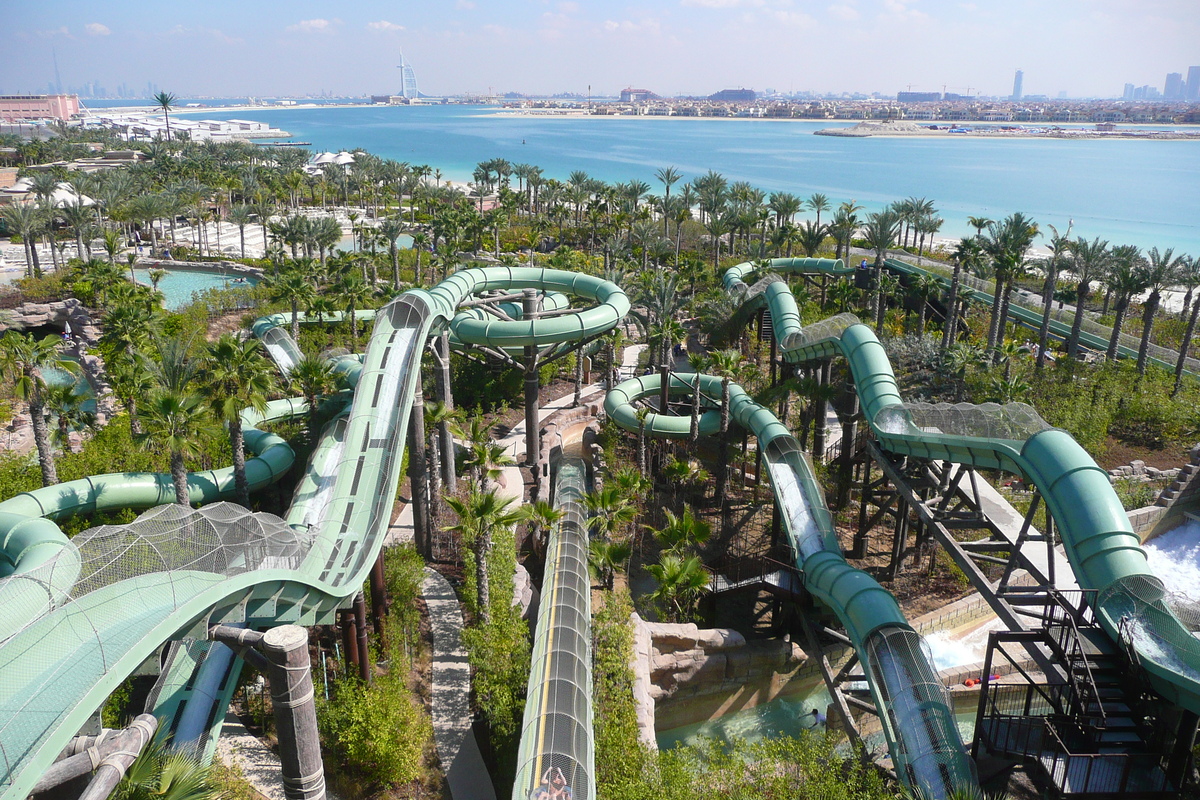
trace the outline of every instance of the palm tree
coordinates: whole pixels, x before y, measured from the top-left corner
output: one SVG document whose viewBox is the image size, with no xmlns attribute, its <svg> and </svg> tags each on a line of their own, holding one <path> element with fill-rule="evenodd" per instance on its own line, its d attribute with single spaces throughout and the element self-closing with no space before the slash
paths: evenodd
<svg viewBox="0 0 1200 800">
<path fill-rule="evenodd" d="M 635 416 L 638 422 L 637 447 L 637 457 L 638 469 L 644 477 L 648 469 L 647 460 L 646 435 L 645 429 L 647 417 L 651 412 L 649 408 L 640 408 L 635 412 Z"/>
<path fill-rule="evenodd" d="M 637 516 L 637 507 L 631 503 L 629 497 L 620 487 L 609 484 L 584 496 L 584 505 L 588 512 L 588 529 L 594 537 L 607 540 L 615 540 L 624 539 L 627 528 Z"/>
<path fill-rule="evenodd" d="M 57 421 L 56 431 L 51 435 L 52 442 L 65 451 L 68 447 L 70 432 L 85 427 L 89 427 L 95 422 L 95 414 L 85 410 L 85 403 L 90 399 L 89 394 L 73 382 L 55 385 L 46 385 L 44 393 L 45 404 Z"/>
<path fill-rule="evenodd" d="M 596 577 L 603 589 L 610 591 L 614 588 L 616 571 L 624 572 L 628 561 L 632 554 L 632 544 L 627 541 L 617 541 L 613 542 L 595 539 L 590 542 L 588 557 L 588 564 L 590 572 Z"/>
<path fill-rule="evenodd" d="M 1172 392 L 1172 398 L 1179 391 L 1192 339 L 1194 335 L 1200 311 L 1200 298 L 1192 304 L 1185 333 L 1180 348 L 1175 370 L 1175 380 Z M 1196 272 L 1195 260 L 1189 259 L 1189 263 L 1184 269 L 1189 272 Z"/>
<path fill-rule="evenodd" d="M 698 548 L 708 540 L 711 534 L 711 524 L 695 517 L 691 507 L 687 505 L 681 515 L 677 516 L 669 510 L 666 511 L 666 524 L 652 533 L 668 552 L 677 555 L 687 548 Z"/>
<path fill-rule="evenodd" d="M 889 210 L 869 214 L 863 233 L 867 245 L 875 254 L 873 277 L 876 285 L 873 297 L 876 331 L 881 333 L 886 306 L 883 296 L 883 283 L 881 279 L 884 261 L 886 259 L 888 250 L 894 246 L 901 224 L 901 218 L 896 212 Z"/>
<path fill-rule="evenodd" d="M 211 418 L 200 394 L 172 389 L 164 389 L 152 395 L 139 409 L 144 431 L 134 439 L 143 448 L 149 450 L 167 449 L 170 456 L 170 471 L 178 505 L 190 506 L 190 501 L 185 458 L 197 456 L 200 451 L 200 442 L 210 426 Z"/>
<path fill-rule="evenodd" d="M 954 268 L 947 305 L 947 315 L 943 328 L 941 348 L 943 353 L 947 352 L 955 340 L 958 317 L 958 310 L 961 275 L 964 269 L 970 271 L 983 264 L 983 253 L 977 237 L 973 238 L 963 237 L 953 251 Z"/>
<path fill-rule="evenodd" d="M 820 226 L 821 213 L 830 207 L 830 201 L 826 195 L 819 193 L 815 193 L 808 198 L 807 203 L 808 207 L 816 213 L 816 225 Z"/>
<path fill-rule="evenodd" d="M 240 203 L 232 206 L 229 211 L 228 216 L 229 221 L 237 226 L 239 231 L 240 249 L 240 258 L 246 259 L 245 242 L 245 227 L 250 224 L 254 216 L 254 207 L 244 203 Z"/>
<path fill-rule="evenodd" d="M 991 351 L 1003 337 L 1011 291 L 1016 279 L 1027 266 L 1026 258 L 1028 251 L 1039 232 L 1036 223 L 1020 212 L 1015 212 L 999 222 L 993 222 L 988 227 L 989 234 L 982 239 L 982 248 L 991 260 L 995 275 L 995 284 L 987 347 Z"/>
<path fill-rule="evenodd" d="M 805 253 L 806 257 L 815 257 L 828 233 L 826 226 L 810 221 L 806 221 L 797 228 L 799 242 Z"/>
<path fill-rule="evenodd" d="M 316 297 L 316 290 L 310 279 L 299 268 L 293 267 L 268 278 L 267 283 L 273 300 L 286 302 L 290 305 L 291 317 L 291 335 L 294 340 L 299 341 L 299 315 L 301 306 L 310 302 Z"/>
<path fill-rule="evenodd" d="M 428 433 L 430 444 L 427 451 L 430 461 L 430 477 L 431 485 L 429 494 L 430 518 L 435 519 L 439 516 L 442 478 L 445 464 L 453 465 L 455 455 L 452 437 L 442 435 L 442 428 L 452 424 L 460 418 L 461 412 L 440 401 L 425 402 L 425 428 Z"/>
<path fill-rule="evenodd" d="M 1148 252 L 1144 265 L 1146 288 L 1150 288 L 1150 294 L 1144 306 L 1143 315 L 1143 330 L 1138 352 L 1137 369 L 1139 375 L 1144 374 L 1149 344 L 1155 317 L 1160 304 L 1162 291 L 1171 286 L 1177 284 L 1188 263 L 1187 257 L 1183 255 L 1175 256 L 1171 247 L 1162 252 L 1156 246 Z"/>
<path fill-rule="evenodd" d="M 927 315 L 930 302 L 940 294 L 941 285 L 933 275 L 926 273 L 920 273 L 909 287 L 919 305 L 918 321 L 916 333 L 918 337 L 924 337 Z"/>
<path fill-rule="evenodd" d="M 336 384 L 335 377 L 329 361 L 316 355 L 306 354 L 290 370 L 287 377 L 304 398 L 308 407 L 308 440 L 311 446 L 315 446 L 319 432 L 319 401 L 322 396 L 330 392 Z"/>
<path fill-rule="evenodd" d="M 834 236 L 836 241 L 835 252 L 835 258 L 849 258 L 851 241 L 860 223 L 857 213 L 861 208 L 849 202 L 843 202 L 835 212 L 829 226 L 830 234 Z"/>
<path fill-rule="evenodd" d="M 32 203 L 14 203 L 5 206 L 0 216 L 4 221 L 9 231 L 20 235 L 25 252 L 26 262 L 26 275 L 30 277 L 41 277 L 41 271 L 36 250 L 38 233 L 43 223 L 43 215 L 39 207 Z"/>
<path fill-rule="evenodd" d="M 1071 358 L 1077 357 L 1079 352 L 1079 338 L 1087 300 L 1091 291 L 1091 282 L 1102 275 L 1111 256 L 1108 242 L 1096 238 L 1089 242 L 1081 238 L 1071 244 L 1072 262 L 1072 271 L 1077 279 L 1076 292 L 1076 309 L 1068 344 L 1068 353 Z"/>
<path fill-rule="evenodd" d="M 146 745 L 133 761 L 111 794 L 112 800 L 217 800 L 225 795 L 213 777 L 213 767 L 205 765 L 194 756 L 190 750 L 172 748 L 167 737 L 157 736 Z"/>
<path fill-rule="evenodd" d="M 704 225 L 713 243 L 713 265 L 714 273 L 719 270 L 719 263 L 721 240 L 723 236 L 730 233 L 733 229 L 730 218 L 727 214 L 719 214 L 713 211 Z"/>
<path fill-rule="evenodd" d="M 429 235 L 423 231 L 417 231 L 412 234 L 412 248 L 415 252 L 414 283 L 420 285 L 422 277 L 421 262 L 422 255 L 424 251 L 429 245 Z"/>
<path fill-rule="evenodd" d="M 981 216 L 969 216 L 967 219 L 967 224 L 976 230 L 976 238 L 982 238 L 982 230 L 992 224 L 994 220 Z"/>
<path fill-rule="evenodd" d="M 65 203 L 58 211 L 65 226 L 71 230 L 75 236 L 78 258 L 85 261 L 91 259 L 90 249 L 86 246 L 84 234 L 85 230 L 94 225 L 95 213 L 91 208 L 83 204 L 82 199 L 76 198 L 75 202 Z"/>
<path fill-rule="evenodd" d="M 260 341 L 256 339 L 241 341 L 228 332 L 207 346 L 207 358 L 203 368 L 201 392 L 215 417 L 226 424 L 231 444 L 237 503 L 249 508 L 249 489 L 245 471 L 244 437 L 241 422 L 242 409 L 251 408 L 264 413 L 267 407 L 267 397 L 274 387 L 274 367 L 264 355 Z"/>
<path fill-rule="evenodd" d="M 671 621 L 678 622 L 692 617 L 697 602 L 702 594 L 709 589 L 710 576 L 698 556 L 683 557 L 670 553 L 664 553 L 657 564 L 650 564 L 645 567 L 646 571 L 654 577 L 658 585 L 649 597 L 663 604 Z"/>
<path fill-rule="evenodd" d="M 678 181 L 682 177 L 680 172 L 672 166 L 656 170 L 655 176 L 664 186 L 664 198 L 670 199 L 670 194 L 671 186 Z M 663 215 L 664 231 L 663 236 L 668 236 L 668 216 L 665 212 Z"/>
<path fill-rule="evenodd" d="M 521 508 L 510 508 L 515 498 L 500 498 L 494 490 L 485 492 L 473 490 L 464 498 L 450 496 L 445 499 L 458 517 L 458 522 L 445 530 L 459 533 L 471 547 L 474 554 L 477 604 L 476 611 L 481 626 L 486 626 L 490 618 L 490 587 L 488 566 L 494 535 L 498 529 L 511 527 L 525 518 L 526 512 Z"/>
<path fill-rule="evenodd" d="M 352 339 L 356 342 L 358 337 L 357 310 L 368 303 L 372 295 L 371 287 L 367 283 L 357 272 L 349 272 L 340 280 L 334 288 L 336 296 L 348 313 L 351 326 Z"/>
<path fill-rule="evenodd" d="M 169 143 L 172 139 L 169 120 L 169 109 L 175 105 L 176 96 L 171 93 L 160 91 L 153 98 L 156 105 L 163 111 L 166 128 L 166 138 Z"/>
<path fill-rule="evenodd" d="M 535 548 L 543 553 L 552 527 L 564 518 L 565 511 L 555 508 L 550 502 L 539 500 L 529 504 L 526 520 L 528 524 L 530 541 L 534 543 Z"/>
<path fill-rule="evenodd" d="M 1051 257 L 1046 265 L 1046 272 L 1043 290 L 1043 315 L 1038 338 L 1038 349 L 1035 368 L 1040 373 L 1047 357 L 1046 350 L 1049 344 L 1049 326 L 1052 313 L 1058 274 L 1058 263 L 1061 256 L 1070 249 L 1071 243 L 1070 236 L 1073 225 L 1073 220 L 1069 222 L 1065 235 L 1060 235 L 1054 225 L 1048 225 L 1051 232 L 1049 246 Z"/>
<path fill-rule="evenodd" d="M 1138 247 L 1131 245 L 1122 245 L 1113 248 L 1105 280 L 1114 297 L 1114 307 L 1115 317 L 1106 354 L 1107 361 L 1115 361 L 1117 357 L 1119 339 L 1128 308 L 1133 296 L 1148 287 L 1148 278 L 1144 260 Z"/>
<path fill-rule="evenodd" d="M 44 372 L 49 369 L 60 369 L 70 371 L 76 369 L 75 362 L 68 361 L 60 357 L 57 340 L 53 337 L 38 339 L 31 335 L 9 330 L 0 340 L 0 370 L 18 398 L 28 404 L 42 478 L 43 487 L 59 483 L 46 418 L 46 384 Z"/>
<path fill-rule="evenodd" d="M 709 364 L 711 371 L 722 378 L 722 389 L 720 413 L 719 441 L 720 451 L 714 496 L 715 502 L 719 505 L 724 503 L 728 481 L 729 453 L 728 454 L 730 418 L 730 390 L 731 380 L 744 364 L 741 355 L 737 350 L 728 349 L 711 353 Z"/>
<path fill-rule="evenodd" d="M 395 287 L 400 287 L 400 274 L 397 241 L 405 231 L 405 226 L 396 218 L 389 217 L 380 223 L 379 230 L 388 243 L 388 250 L 392 268 L 392 282 Z"/>
</svg>

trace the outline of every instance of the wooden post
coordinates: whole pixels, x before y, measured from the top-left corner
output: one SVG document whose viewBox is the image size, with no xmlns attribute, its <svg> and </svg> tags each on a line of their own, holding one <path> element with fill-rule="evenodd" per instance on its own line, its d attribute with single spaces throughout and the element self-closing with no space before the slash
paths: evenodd
<svg viewBox="0 0 1200 800">
<path fill-rule="evenodd" d="M 366 607 L 364 594 L 360 590 L 355 597 L 353 607 L 353 616 L 357 642 L 359 674 L 364 683 L 370 685 L 372 674 L 366 615 Z"/>
<path fill-rule="evenodd" d="M 428 509 L 427 460 L 425 440 L 424 411 L 423 395 L 420 380 L 418 380 L 412 401 L 409 425 L 408 450 L 408 474 L 411 484 L 411 500 L 413 512 L 414 540 L 417 551 L 428 560 L 432 558 L 432 539 L 429 529 Z"/>
<path fill-rule="evenodd" d="M 536 345 L 526 345 L 524 353 L 524 362 L 525 380 L 524 384 L 526 437 L 526 464 L 536 465 L 540 450 L 540 435 L 537 416 L 539 393 L 539 369 L 538 349 Z M 523 289 L 522 311 L 524 319 L 531 320 L 535 318 L 539 310 L 539 297 L 536 289 Z"/>
<path fill-rule="evenodd" d="M 371 606 L 372 616 L 376 633 L 381 641 L 384 634 L 384 623 L 388 610 L 388 600 L 386 594 L 384 552 L 381 550 L 373 566 L 370 576 Z"/>
<path fill-rule="evenodd" d="M 261 633 L 246 629 L 217 625 L 209 629 L 209 638 L 225 643 L 264 671 L 270 680 L 273 709 L 277 732 L 285 797 L 289 800 L 324 800 L 326 793 L 316 716 L 307 629 L 296 625 L 283 625 Z M 348 618 L 343 611 L 343 624 Z"/>
<path fill-rule="evenodd" d="M 448 329 L 435 342 L 439 365 L 436 375 L 437 390 L 441 402 L 448 411 L 454 408 L 451 387 L 451 365 L 449 335 Z M 443 457 L 442 462 L 443 480 L 448 490 L 453 490 L 456 484 L 455 445 L 451 428 L 451 422 L 447 419 L 440 424 L 439 433 Z"/>
<path fill-rule="evenodd" d="M 263 636 L 258 648 L 272 665 L 271 678 L 271 693 L 279 743 L 285 796 L 290 800 L 324 800 L 326 792 L 316 715 L 307 629 L 294 625 L 285 625 L 270 629 Z"/>
<path fill-rule="evenodd" d="M 344 609 L 340 612 L 343 647 L 345 654 L 347 673 L 349 673 L 351 667 L 357 666 L 359 662 L 358 641 L 355 629 L 354 614 L 352 609 Z"/>
<path fill-rule="evenodd" d="M 139 754 L 152 739 L 157 727 L 157 720 L 152 717 L 147 722 L 142 714 L 126 732 L 130 733 L 130 740 L 126 746 L 117 749 L 103 758 L 95 768 L 95 773 L 90 783 L 80 796 L 80 800 L 107 800 L 129 767 Z M 83 755 L 90 767 L 92 757 L 90 752 Z"/>
<path fill-rule="evenodd" d="M 159 721 L 152 714 L 142 714 L 135 718 L 129 727 L 121 730 L 105 730 L 98 736 L 77 736 L 66 751 L 69 755 L 57 761 L 44 772 L 31 794 L 39 794 L 97 770 L 96 759 L 101 759 L 101 764 L 114 755 L 130 751 L 137 753 L 153 738 Z M 119 764 L 112 764 L 116 769 Z"/>
</svg>

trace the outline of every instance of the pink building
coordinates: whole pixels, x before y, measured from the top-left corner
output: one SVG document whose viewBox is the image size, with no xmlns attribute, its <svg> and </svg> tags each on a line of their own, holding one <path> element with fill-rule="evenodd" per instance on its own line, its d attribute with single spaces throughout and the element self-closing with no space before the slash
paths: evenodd
<svg viewBox="0 0 1200 800">
<path fill-rule="evenodd" d="M 0 121 L 11 122 L 20 119 L 55 119 L 67 121 L 80 111 L 78 95 L 0 95 Z"/>
</svg>

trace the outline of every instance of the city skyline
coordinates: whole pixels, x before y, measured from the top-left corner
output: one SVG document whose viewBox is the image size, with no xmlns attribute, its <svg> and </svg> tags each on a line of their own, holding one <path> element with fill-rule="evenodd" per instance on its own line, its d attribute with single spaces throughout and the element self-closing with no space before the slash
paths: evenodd
<svg viewBox="0 0 1200 800">
<path fill-rule="evenodd" d="M 396 68 L 400 48 L 421 74 L 422 92 L 430 95 L 517 92 L 546 95 L 567 92 L 615 95 L 628 85 L 644 86 L 663 96 L 704 95 L 732 87 L 815 93 L 934 91 L 1002 97 L 1010 95 L 1015 69 L 1023 70 L 1025 96 L 1119 97 L 1125 82 L 1163 87 L 1164 76 L 1189 70 L 1200 25 L 1189 0 L 1066 0 L 1049 9 L 1034 0 L 971 3 L 940 0 L 650 0 L 638 5 L 532 0 L 518 4 L 468 0 L 438 6 L 365 2 L 351 8 L 313 1 L 263 7 L 218 2 L 195 8 L 133 2 L 116 6 L 92 0 L 13 3 L 8 16 L 13 55 L 0 70 L 0 92 L 43 92 L 50 86 L 143 87 L 151 82 L 180 96 L 209 96 L 402 93 L 402 79 Z"/>
</svg>

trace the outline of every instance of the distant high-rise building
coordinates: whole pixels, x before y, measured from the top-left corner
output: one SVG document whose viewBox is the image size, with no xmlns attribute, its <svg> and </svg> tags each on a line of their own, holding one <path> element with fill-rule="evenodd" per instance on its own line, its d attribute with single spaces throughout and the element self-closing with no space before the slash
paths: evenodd
<svg viewBox="0 0 1200 800">
<path fill-rule="evenodd" d="M 1184 98 L 1184 83 L 1182 73 L 1169 73 L 1166 77 L 1163 94 L 1164 98 L 1168 100 L 1179 100 Z"/>
<path fill-rule="evenodd" d="M 925 92 L 903 91 L 897 93 L 897 98 L 898 102 L 930 102 L 939 101 L 943 98 L 940 92 Z"/>
<path fill-rule="evenodd" d="M 1189 101 L 1200 101 L 1200 66 L 1190 66 L 1188 70 L 1185 91 L 1185 99 Z"/>
<path fill-rule="evenodd" d="M 413 69 L 411 63 L 405 60 L 401 50 L 399 69 L 401 69 L 402 81 L 401 96 L 407 99 L 417 99 L 419 95 L 417 80 Z"/>
<path fill-rule="evenodd" d="M 1134 99 L 1135 91 L 1135 86 L 1131 83 L 1125 83 L 1122 96 L 1122 100 L 1131 101 Z"/>
<path fill-rule="evenodd" d="M 1017 101 L 1021 100 L 1023 95 L 1023 70 L 1017 69 L 1015 73 L 1011 99 Z"/>
<path fill-rule="evenodd" d="M 746 102 L 753 101 L 756 97 L 756 93 L 750 89 L 740 88 L 738 89 L 725 89 L 717 92 L 709 96 L 709 100 L 721 102 Z"/>
<path fill-rule="evenodd" d="M 659 96 L 650 90 L 628 87 L 620 92 L 619 99 L 620 102 L 640 102 L 659 99 Z"/>
</svg>

